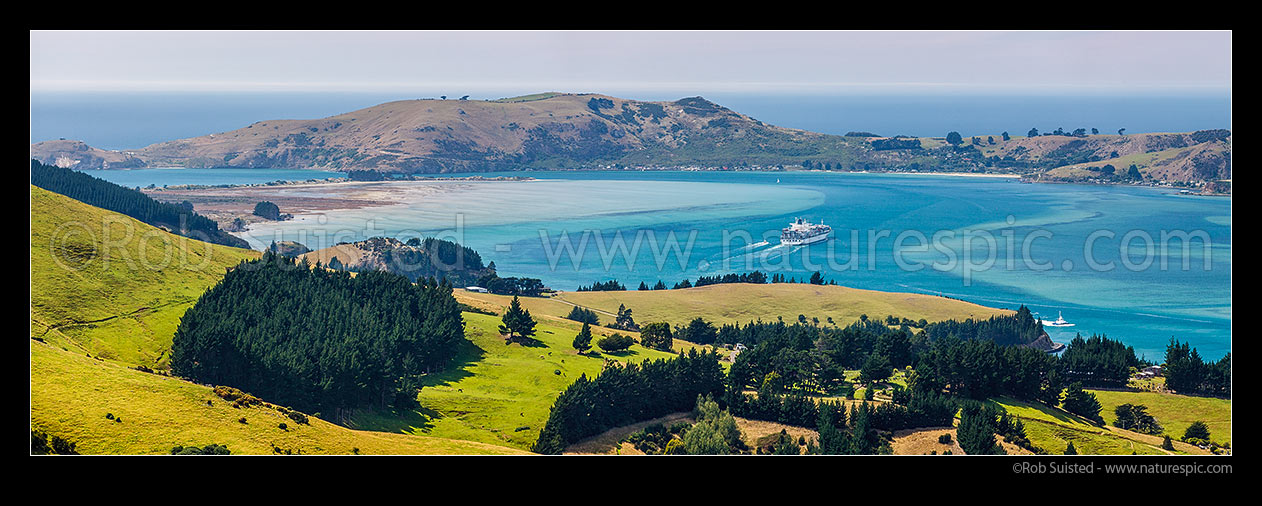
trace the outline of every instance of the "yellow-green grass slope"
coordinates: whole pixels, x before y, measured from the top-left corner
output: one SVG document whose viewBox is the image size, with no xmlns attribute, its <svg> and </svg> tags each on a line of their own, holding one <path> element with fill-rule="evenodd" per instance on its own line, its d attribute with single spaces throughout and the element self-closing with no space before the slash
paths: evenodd
<svg viewBox="0 0 1262 506">
<path fill-rule="evenodd" d="M 112 362 L 90 358 L 32 340 L 31 351 L 31 405 L 32 427 L 73 441 L 82 454 L 166 454 L 175 446 L 204 446 L 212 443 L 225 445 L 233 454 L 271 454 L 277 451 L 307 454 L 398 454 L 509 454 L 525 452 L 500 446 L 430 437 L 352 430 L 311 416 L 308 424 L 299 424 L 273 408 L 261 406 L 238 408 L 214 395 L 212 388 L 161 375 L 140 372 Z M 109 413 L 122 422 L 105 418 Z"/>
<path fill-rule="evenodd" d="M 1106 426 L 1097 426 L 1078 416 L 1057 408 L 1053 408 L 1037 403 L 1029 403 L 1006 397 L 1000 397 L 990 401 L 1022 421 L 1028 437 L 1033 444 L 1052 454 L 1062 454 L 1071 441 L 1077 452 L 1084 455 L 1120 455 L 1207 454 L 1208 452 L 1174 439 L 1174 451 L 1161 450 L 1162 438 Z M 1111 411 L 1101 412 L 1107 418 L 1111 415 Z"/>
<path fill-rule="evenodd" d="M 222 278 L 226 268 L 258 256 L 257 252 L 206 243 L 174 235 L 123 215 L 98 208 L 31 185 L 31 336 L 76 353 L 158 369 L 166 368 L 172 336 L 182 314 L 195 303 L 198 297 Z"/>
<path fill-rule="evenodd" d="M 470 442 L 351 430 L 311 417 L 309 425 L 301 425 L 268 407 L 234 408 L 214 395 L 211 388 L 170 377 L 137 371 L 133 366 L 164 367 L 174 331 L 182 315 L 205 290 L 219 281 L 227 268 L 258 253 L 183 239 L 140 222 L 31 186 L 32 257 L 31 262 L 31 427 L 74 441 L 81 454 L 133 454 L 166 453 L 174 446 L 224 444 L 235 453 L 274 453 L 273 447 L 297 453 L 350 453 L 411 454 L 448 454 L 517 453 L 521 450 Z M 172 261 L 144 265 L 142 259 L 153 261 L 164 257 L 164 244 L 170 244 Z M 106 418 L 106 413 L 123 418 L 121 423 Z M 114 241 L 107 253 L 104 241 Z"/>
<path fill-rule="evenodd" d="M 425 435 L 490 443 L 527 450 L 534 444 L 548 417 L 553 403 L 560 393 L 584 373 L 590 378 L 600 374 L 606 360 L 615 360 L 623 363 L 673 357 L 675 354 L 645 348 L 637 344 L 622 352 L 579 355 L 571 345 L 582 324 L 544 315 L 536 315 L 536 343 L 525 346 L 517 343 L 507 344 L 498 330 L 501 317 L 464 312 L 466 336 L 471 343 L 456 360 L 456 365 L 446 372 L 427 376 L 419 396 L 421 407 L 416 413 L 398 414 L 364 413 L 354 419 L 352 426 L 357 428 Z M 594 341 L 615 332 L 609 329 L 593 327 Z M 686 349 L 688 343 L 678 343 L 677 349 Z M 502 314 L 504 308 L 499 306 L 496 311 Z"/>
<path fill-rule="evenodd" d="M 677 290 L 596 292 L 565 292 L 555 297 L 560 304 L 550 311 L 565 311 L 560 315 L 568 314 L 570 303 L 593 309 L 606 314 L 615 313 L 620 303 L 631 309 L 637 323 L 665 321 L 675 324 L 685 324 L 694 317 L 701 316 L 716 323 L 747 323 L 754 320 L 773 321 L 780 317 L 789 322 L 795 322 L 800 314 L 826 322 L 830 316 L 837 325 L 845 325 L 857 320 L 864 314 L 871 318 L 883 318 L 888 315 L 915 320 L 937 321 L 950 319 L 987 318 L 1013 312 L 931 295 L 874 291 L 837 286 L 790 283 L 762 284 L 731 283 Z"/>
<path fill-rule="evenodd" d="M 1148 413 L 1156 418 L 1167 434 L 1177 441 L 1194 421 L 1204 421 L 1210 429 L 1211 441 L 1219 443 L 1230 443 L 1232 435 L 1231 416 L 1231 400 L 1211 397 L 1198 397 L 1158 392 L 1142 391 L 1088 390 L 1096 396 L 1102 407 L 1101 414 L 1111 426 L 1115 418 L 1114 412 L 1116 407 L 1122 404 L 1146 405 Z"/>
</svg>

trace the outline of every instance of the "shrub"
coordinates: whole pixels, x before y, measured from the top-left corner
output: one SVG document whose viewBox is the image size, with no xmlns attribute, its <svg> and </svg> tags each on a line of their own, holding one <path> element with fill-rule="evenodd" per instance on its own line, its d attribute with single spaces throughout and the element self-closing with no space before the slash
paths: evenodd
<svg viewBox="0 0 1262 506">
<path fill-rule="evenodd" d="M 1183 441 L 1189 444 L 1200 447 L 1208 447 L 1210 442 L 1204 439 L 1196 438 L 1190 438 L 1184 437 Z"/>
<path fill-rule="evenodd" d="M 230 455 L 231 453 L 226 446 L 218 444 L 210 444 L 200 448 L 195 446 L 183 447 L 185 446 L 174 446 L 169 454 L 173 455 Z"/>
<path fill-rule="evenodd" d="M 233 387 L 225 386 L 216 386 L 213 391 L 218 396 L 227 401 L 233 402 L 233 406 L 238 408 L 261 404 L 261 399 Z"/>
<path fill-rule="evenodd" d="M 1198 420 L 1193 422 L 1185 431 L 1182 440 L 1189 442 L 1193 439 L 1200 440 L 1210 440 L 1210 432 L 1206 423 Z"/>
<path fill-rule="evenodd" d="M 942 444 L 951 444 L 952 440 L 951 434 L 947 433 L 939 436 L 938 442 Z"/>
<path fill-rule="evenodd" d="M 613 335 L 601 338 L 597 343 L 598 347 L 607 352 L 616 352 L 626 350 L 634 343 L 634 339 L 628 336 L 617 333 L 613 334 Z"/>
<path fill-rule="evenodd" d="M 263 201 L 258 203 L 257 203 L 253 211 L 253 214 L 270 220 L 280 220 L 280 213 L 277 205 L 268 201 Z"/>
<path fill-rule="evenodd" d="M 76 444 L 67 440 L 55 435 L 50 436 L 39 430 L 35 430 L 31 432 L 31 455 L 45 455 L 49 454 L 66 455 L 77 455 Z"/>
<path fill-rule="evenodd" d="M 292 420 L 300 424 L 309 424 L 308 416 L 304 414 L 295 410 L 288 410 L 287 416 Z"/>
</svg>

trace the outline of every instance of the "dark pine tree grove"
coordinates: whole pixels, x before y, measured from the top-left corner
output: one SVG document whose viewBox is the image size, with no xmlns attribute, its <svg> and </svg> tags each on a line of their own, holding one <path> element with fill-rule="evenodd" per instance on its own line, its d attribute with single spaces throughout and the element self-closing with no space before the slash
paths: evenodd
<svg viewBox="0 0 1262 506">
<path fill-rule="evenodd" d="M 339 421 L 351 409 L 363 407 L 409 407 L 415 403 L 421 375 L 445 366 L 465 340 L 459 306 L 447 285 L 425 280 L 415 285 L 402 276 L 376 271 L 351 274 L 307 265 L 267 251 L 261 259 L 245 262 L 232 269 L 183 316 L 174 336 L 171 363 L 174 373 L 199 382 L 236 387 L 268 400 L 307 411 L 334 413 Z"/>
</svg>

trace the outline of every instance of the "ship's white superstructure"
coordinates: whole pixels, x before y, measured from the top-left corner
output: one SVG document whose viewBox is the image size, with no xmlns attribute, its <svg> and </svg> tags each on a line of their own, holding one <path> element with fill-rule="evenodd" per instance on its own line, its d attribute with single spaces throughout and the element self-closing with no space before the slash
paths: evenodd
<svg viewBox="0 0 1262 506">
<path fill-rule="evenodd" d="M 1064 319 L 1062 314 L 1058 311 L 1058 318 L 1053 321 L 1047 320 L 1045 319 L 1041 321 L 1044 326 L 1059 327 L 1068 327 L 1076 325 L 1069 322 Z"/>
<path fill-rule="evenodd" d="M 832 231 L 831 227 L 823 224 L 822 222 L 818 224 L 812 224 L 800 218 L 795 218 L 789 227 L 783 228 L 780 240 L 782 244 L 792 246 L 804 245 L 825 240 Z"/>
</svg>

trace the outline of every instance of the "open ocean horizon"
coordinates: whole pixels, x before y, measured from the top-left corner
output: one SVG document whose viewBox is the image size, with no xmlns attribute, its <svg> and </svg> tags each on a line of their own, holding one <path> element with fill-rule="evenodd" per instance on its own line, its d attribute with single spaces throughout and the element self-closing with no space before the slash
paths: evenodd
<svg viewBox="0 0 1262 506">
<path fill-rule="evenodd" d="M 1231 127 L 1231 97 L 1227 94 L 1153 95 L 1144 93 L 1107 95 L 977 95 L 961 94 L 927 95 L 874 94 L 860 95 L 763 95 L 707 93 L 701 95 L 727 108 L 772 125 L 838 135 L 857 130 L 887 136 L 943 137 L 951 130 L 966 135 L 1023 135 L 1033 126 L 1043 131 L 1099 128 L 1102 133 L 1112 133 L 1123 127 L 1129 133 L 1180 132 Z M 316 119 L 349 112 L 389 101 L 436 97 L 445 93 L 261 92 L 246 93 L 32 92 L 30 100 L 30 142 L 61 139 L 80 140 L 96 148 L 115 150 L 139 148 L 161 142 L 234 130 L 259 121 L 281 119 Z M 684 98 L 679 94 L 613 94 L 631 99 L 660 101 Z M 485 96 L 472 99 L 494 99 L 500 96 Z"/>
</svg>

